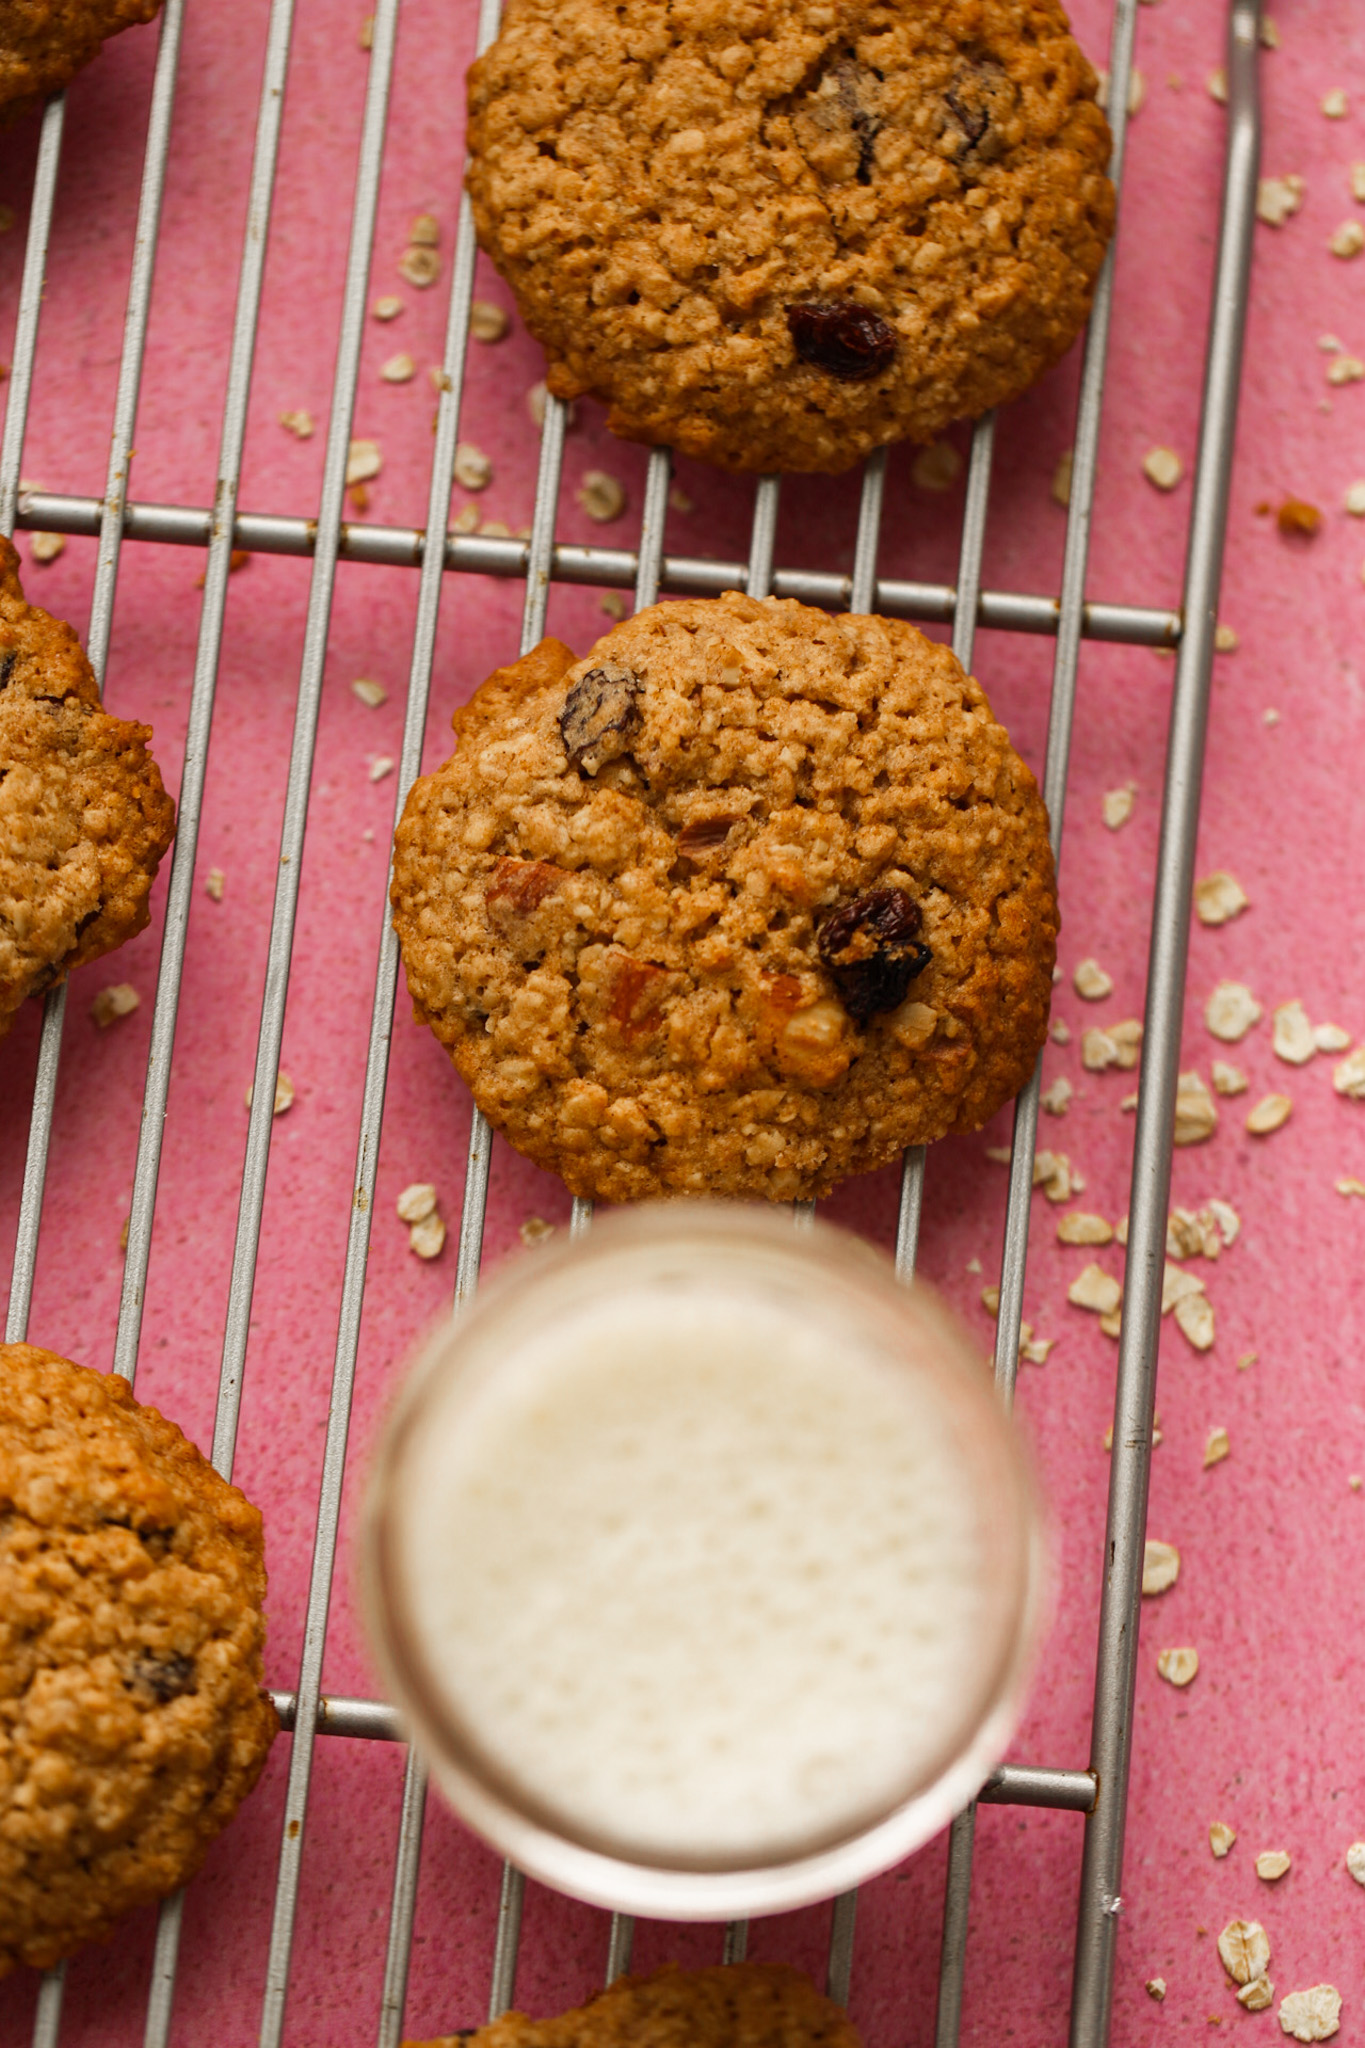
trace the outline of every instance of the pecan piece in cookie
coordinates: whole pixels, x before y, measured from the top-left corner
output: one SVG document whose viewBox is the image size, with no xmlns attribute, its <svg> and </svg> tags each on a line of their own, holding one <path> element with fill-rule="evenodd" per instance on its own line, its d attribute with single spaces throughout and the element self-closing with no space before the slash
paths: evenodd
<svg viewBox="0 0 1365 2048">
<path fill-rule="evenodd" d="M 923 921 L 919 905 L 901 888 L 879 888 L 857 897 L 823 922 L 818 935 L 818 950 L 850 1015 L 861 1023 L 881 1012 L 897 1008 L 905 998 L 911 982 L 931 963 L 931 950 L 917 939 Z"/>
<path fill-rule="evenodd" d="M 641 687 L 640 679 L 632 670 L 610 661 L 585 673 L 569 692 L 558 721 L 569 766 L 594 777 L 602 765 L 628 751 L 628 737 L 640 726 L 640 712 L 636 700 Z"/>
<path fill-rule="evenodd" d="M 797 356 L 814 367 L 844 380 L 858 381 L 875 377 L 888 367 L 896 353 L 896 332 L 871 309 L 851 301 L 811 302 L 790 305 L 785 315 Z"/>
</svg>

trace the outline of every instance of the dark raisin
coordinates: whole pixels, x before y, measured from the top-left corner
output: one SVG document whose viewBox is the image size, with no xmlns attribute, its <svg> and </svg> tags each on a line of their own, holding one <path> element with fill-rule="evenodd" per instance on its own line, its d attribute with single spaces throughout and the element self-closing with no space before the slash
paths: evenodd
<svg viewBox="0 0 1365 2048">
<path fill-rule="evenodd" d="M 17 659 L 17 649 L 9 648 L 0 653 L 0 691 L 4 690 L 9 683 L 10 677 Z"/>
<path fill-rule="evenodd" d="M 798 357 L 812 366 L 844 380 L 862 380 L 876 376 L 890 365 L 896 350 L 896 333 L 880 316 L 854 301 L 801 302 L 787 308 L 787 322 Z"/>
<path fill-rule="evenodd" d="M 131 1666 L 131 1682 L 151 1693 L 160 1704 L 195 1691 L 193 1658 L 176 1653 L 160 1657 L 149 1654 L 134 1659 Z"/>
<path fill-rule="evenodd" d="M 715 816 L 695 819 L 684 826 L 678 837 L 677 845 L 680 854 L 694 857 L 711 851 L 724 843 L 734 825 L 739 821 L 735 815 L 720 814 Z"/>
<path fill-rule="evenodd" d="M 960 65 L 951 85 L 943 95 L 949 116 L 946 128 L 955 141 L 954 154 L 960 159 L 970 156 L 985 163 L 1000 157 L 1006 145 L 1002 129 L 1017 100 L 1013 84 L 1001 66 L 985 57 Z"/>
<path fill-rule="evenodd" d="M 569 765 L 593 776 L 602 765 L 627 751 L 627 738 L 640 724 L 640 713 L 636 698 L 641 687 L 640 679 L 631 669 L 611 662 L 588 671 L 570 690 L 558 722 Z"/>
<path fill-rule="evenodd" d="M 910 984 L 929 964 L 933 954 L 918 938 L 922 921 L 919 905 L 905 890 L 881 887 L 858 897 L 832 914 L 818 930 L 818 950 L 848 1013 L 860 1023 L 880 1012 L 894 1009 L 905 999 Z"/>
</svg>

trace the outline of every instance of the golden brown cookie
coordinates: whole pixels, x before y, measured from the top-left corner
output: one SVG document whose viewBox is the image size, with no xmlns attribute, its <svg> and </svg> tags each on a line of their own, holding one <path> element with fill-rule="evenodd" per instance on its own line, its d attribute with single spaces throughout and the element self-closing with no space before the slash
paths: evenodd
<svg viewBox="0 0 1365 2048">
<path fill-rule="evenodd" d="M 565 400 L 591 394 L 606 403 L 613 431 L 739 471 L 838 471 L 888 441 L 923 441 L 1024 391 L 1065 352 L 1084 324 L 1113 223 L 1109 128 L 1095 101 L 1096 75 L 1072 38 L 1059 0 L 746 0 L 508 0 L 501 35 L 469 73 L 469 187 L 480 241 L 514 290 L 526 325 L 547 350 L 549 390 Z"/>
<path fill-rule="evenodd" d="M 397 833 L 392 901 L 411 994 L 493 1124 L 580 1195 L 618 1200 L 670 1194 L 808 1198 L 946 1132 L 978 1129 L 1029 1076 L 1045 1036 L 1058 920 L 1046 815 L 1033 777 L 952 653 L 904 623 L 737 595 L 656 605 L 610 631 L 582 661 L 553 639 L 487 680 L 455 718 L 455 755 L 412 789 Z"/>
<path fill-rule="evenodd" d="M 78 70 L 98 55 L 104 41 L 125 28 L 153 20 L 162 0 L 5 0 L 0 10 L 0 124 L 24 111 L 27 106 L 64 87 Z"/>
<path fill-rule="evenodd" d="M 261 1516 L 156 1410 L 138 1405 L 126 1383 L 26 1345 L 0 1346 L 0 1975 L 21 1963 L 43 1968 L 110 1929 L 120 1914 L 168 1894 L 190 1877 L 257 1778 L 278 1725 L 274 1707 L 261 1691 L 265 1576 Z"/>
<path fill-rule="evenodd" d="M 405 2044 L 405 2048 L 453 2048 L 456 2041 L 472 2041 L 475 2048 L 860 2048 L 859 2036 L 842 2009 L 820 1994 L 805 1976 L 788 1966 L 744 1963 L 683 1971 L 671 1963 L 647 1976 L 621 1978 L 582 2007 L 546 2020 L 533 2020 L 516 2010 L 477 2030 L 466 2030 L 434 2042 Z"/>
<path fill-rule="evenodd" d="M 102 710 L 92 669 L 71 627 L 24 601 L 14 547 L 0 538 L 0 1038 L 24 999 L 61 981 L 71 969 L 110 951 L 147 926 L 151 885 L 173 835 L 175 810 L 147 748 L 151 728 L 113 718 Z"/>
</svg>

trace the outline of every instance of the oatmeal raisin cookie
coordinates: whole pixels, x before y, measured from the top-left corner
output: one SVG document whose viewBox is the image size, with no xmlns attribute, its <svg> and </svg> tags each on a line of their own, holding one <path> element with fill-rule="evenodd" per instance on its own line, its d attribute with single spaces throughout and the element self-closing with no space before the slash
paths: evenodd
<svg viewBox="0 0 1365 2048">
<path fill-rule="evenodd" d="M 5 0 L 0 10 L 0 123 L 13 118 L 44 97 L 63 88 L 78 70 L 97 56 L 105 40 L 127 27 L 152 21 L 159 10 L 162 0 Z"/>
</svg>

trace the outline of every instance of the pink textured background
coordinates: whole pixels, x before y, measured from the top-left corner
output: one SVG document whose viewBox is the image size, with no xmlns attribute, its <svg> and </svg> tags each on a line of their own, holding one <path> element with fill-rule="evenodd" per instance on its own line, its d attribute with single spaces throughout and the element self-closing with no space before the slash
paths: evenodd
<svg viewBox="0 0 1365 2048">
<path fill-rule="evenodd" d="M 1245 1219 L 1241 1241 L 1208 1276 L 1219 1338 L 1206 1357 L 1165 1326 L 1150 1527 L 1182 1550 L 1180 1584 L 1145 1611 L 1114 2036 L 1125 2047 L 1229 2026 L 1279 2038 L 1273 2014 L 1243 2015 L 1226 1989 L 1213 1938 L 1235 1913 L 1265 1919 L 1277 1993 L 1328 1978 L 1345 1994 L 1342 2041 L 1364 2040 L 1365 1897 L 1342 1863 L 1365 1823 L 1359 1756 L 1361 1523 L 1365 1425 L 1360 1366 L 1364 1208 L 1336 1195 L 1335 1177 L 1365 1173 L 1365 1109 L 1333 1095 L 1328 1060 L 1294 1071 L 1272 1057 L 1267 1019 L 1231 1058 L 1296 1102 L 1288 1128 L 1257 1142 L 1231 1102 L 1211 1144 L 1176 1155 L 1175 1199 L 1229 1198 Z M 1216 664 L 1200 864 L 1233 869 L 1253 899 L 1244 919 L 1193 935 L 1185 1063 L 1209 1070 L 1202 1002 L 1222 975 L 1363 1031 L 1361 564 L 1365 535 L 1340 509 L 1344 487 L 1365 465 L 1365 388 L 1329 388 L 1321 331 L 1365 355 L 1364 269 L 1327 253 L 1365 143 L 1365 100 L 1329 122 L 1321 94 L 1365 79 L 1365 23 L 1349 0 L 1287 0 L 1280 50 L 1265 57 L 1266 170 L 1307 178 L 1301 215 L 1257 234 L 1257 263 L 1223 608 L 1242 645 Z M 410 572 L 342 566 L 338 579 L 283 1055 L 298 1101 L 275 1128 L 236 1477 L 266 1509 L 272 1582 L 269 1677 L 293 1684 L 302 1626 L 394 784 L 366 779 L 370 756 L 397 752 L 417 580 Z M 227 874 L 222 903 L 195 889 L 137 1391 L 209 1441 L 309 565 L 259 558 L 232 581 L 199 860 Z M 1193 455 L 1224 121 L 1203 83 L 1223 52 L 1216 0 L 1166 0 L 1139 20 L 1147 100 L 1133 125 L 1090 591 L 1118 601 L 1177 601 L 1189 484 L 1162 498 L 1138 470 L 1154 441 Z M 132 487 L 137 498 L 210 502 L 267 7 L 189 7 Z M 1081 1073 L 1079 1026 L 1140 1013 L 1171 663 L 1147 650 L 1084 648 L 1063 872 L 1064 966 L 1096 953 L 1116 979 L 1113 1000 L 1091 1008 L 1060 986 L 1055 1009 L 1077 1035 L 1045 1063 L 1077 1084 L 1069 1117 L 1042 1130 L 1086 1175 L 1085 1203 L 1114 1219 L 1128 1204 L 1128 1077 Z M 242 502 L 249 510 L 315 511 L 366 61 L 355 45 L 361 1 L 300 0 Z M 154 46 L 135 31 L 74 85 L 24 473 L 58 491 L 102 490 Z M 31 1329 L 32 1339 L 101 1368 L 110 1362 L 159 933 L 73 979 Z M 401 294 L 402 318 L 368 330 L 355 428 L 384 447 L 372 518 L 422 523 L 444 291 L 412 291 L 395 273 L 409 217 L 430 208 L 453 238 L 472 1 L 407 0 L 371 289 Z M 1025 1313 L 1058 1348 L 1020 1383 L 1057 1530 L 1061 1600 L 1017 1757 L 1076 1766 L 1085 1762 L 1115 1349 L 1064 1294 L 1087 1253 L 1058 1246 L 1040 1195 Z M 406 1181 L 433 1178 L 457 1227 L 469 1104 L 442 1057 L 398 1005 L 326 1686 L 347 1693 L 375 1685 L 353 1616 L 350 1538 L 359 1476 L 406 1346 L 452 1290 L 453 1244 L 433 1267 L 411 1258 L 392 1201 Z M 402 1765 L 397 1747 L 318 1743 L 288 2037 L 323 2048 L 369 2041 L 377 2018 Z M 980 1818 L 964 2038 L 974 2044 L 1063 2040 L 1081 1820 L 995 1809 Z M 256 2039 L 288 1746 L 282 1738 L 260 1790 L 213 1853 L 187 1904 L 174 2039 L 234 2048 Z M 199 611 L 197 553 L 134 545 L 124 552 L 107 679 L 111 708 L 152 721 L 169 786 L 177 786 Z M 423 1862 L 407 2029 L 428 2034 L 481 2018 L 493 1946 L 497 1864 L 433 1801 Z M 851 2007 L 872 2048 L 931 2040 L 943 1843 L 863 1892 Z M 1071 433 L 1075 359 L 1002 418 L 986 573 L 991 586 L 1055 592 L 1065 526 L 1047 484 Z M 940 1146 L 929 1164 L 922 1265 L 989 1338 L 969 1260 L 998 1261 L 1006 1176 L 983 1159 L 987 1137 Z M 463 432 L 493 457 L 485 517 L 529 520 L 536 446 L 523 401 L 539 356 L 522 333 L 473 351 Z M 517 643 L 519 585 L 447 580 L 426 760 L 443 756 L 450 710 Z M 140 2042 L 154 1920 L 148 1912 L 69 1968 L 66 2042 Z M 604 1916 L 531 1888 L 517 2000 L 544 2013 L 590 1991 L 606 1960 Z M 567 443 L 560 534 L 625 540 L 638 509 L 643 453 L 611 443 L 590 407 Z M 882 562 L 891 573 L 952 577 L 960 500 L 916 491 L 904 455 L 891 462 Z M 1041 762 L 1052 645 L 982 634 L 975 666 L 1028 758 Z M 10 1258 L 40 1017 L 32 1005 L 0 1053 L 0 1260 Z M 796 482 L 784 490 L 779 560 L 851 563 L 857 483 Z M 669 518 L 670 548 L 744 554 L 747 487 L 682 465 L 695 512 Z M 560 1186 L 497 1145 L 487 1257 L 507 1256 L 527 1215 L 566 1219 Z M 20 217 L 0 243 L 0 357 L 8 358 L 37 125 L 0 138 L 0 196 Z M 74 540 L 29 590 L 84 629 L 95 544 Z M 823 1970 L 827 1907 L 757 1926 L 751 1952 Z M 844 1189 L 828 1212 L 890 1242 L 897 1178 L 889 1171 Z M 573 498 L 584 469 L 615 470 L 632 493 L 625 525 L 591 530 Z M 716 1958 L 719 1931 L 640 1926 L 637 1961 Z M 582 648 L 606 625 L 593 591 L 554 591 L 549 627 Z M 1254 507 L 1292 491 L 1325 507 L 1317 540 L 1286 542 Z M 25 1972 L 0 1986 L 0 2039 L 27 2039 L 37 1981 Z M 97 988 L 129 978 L 145 1007 L 103 1034 L 89 1018 Z M 1197 1644 L 1202 1670 L 1184 1693 L 1157 1680 L 1159 1646 Z M 1101 793 L 1132 778 L 1137 809 L 1117 835 L 1100 824 Z M 1107 31 L 1103 0 L 1080 0 L 1077 29 L 1098 61 Z M 1270 1889 L 1251 1863 L 1269 1845 L 1292 1851 L 1293 1872 Z M 412 385 L 382 385 L 377 366 L 401 346 L 420 363 Z M 320 432 L 300 445 L 274 422 L 290 406 L 311 408 Z M 1201 1446 L 1215 1423 L 1231 1431 L 1231 1459 L 1205 1473 Z M 1216 1816 L 1240 1833 L 1227 1862 L 1211 1860 L 1205 1830 Z M 390 700 L 369 711 L 349 691 L 356 675 L 381 679 Z"/>
</svg>

